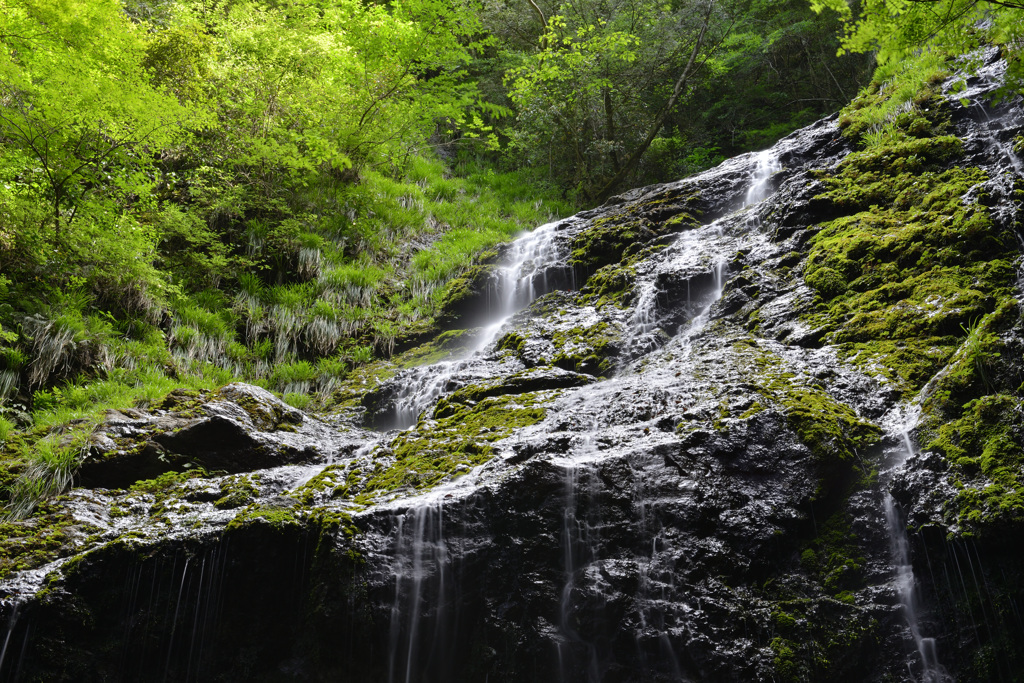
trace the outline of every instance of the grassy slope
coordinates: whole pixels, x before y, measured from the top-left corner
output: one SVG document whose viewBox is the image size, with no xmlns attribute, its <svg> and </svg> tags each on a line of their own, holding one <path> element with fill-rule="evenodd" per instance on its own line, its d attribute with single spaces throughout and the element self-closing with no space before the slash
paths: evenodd
<svg viewBox="0 0 1024 683">
<path fill-rule="evenodd" d="M 250 220 L 233 243 L 218 252 L 236 254 L 233 277 L 222 278 L 216 264 L 217 246 L 164 240 L 151 259 L 160 291 L 153 287 L 110 293 L 90 277 L 81 261 L 64 266 L 80 275 L 62 279 L 61 287 L 45 287 L 45 278 L 0 279 L 4 337 L 0 341 L 0 435 L 4 497 L 24 511 L 25 502 L 58 492 L 69 483 L 90 431 L 106 410 L 151 405 L 175 388 L 209 389 L 238 379 L 270 388 L 298 407 L 325 402 L 351 372 L 376 358 L 386 358 L 405 344 L 437 331 L 435 319 L 455 278 L 473 264 L 494 257 L 492 247 L 573 209 L 550 189 L 524 172 L 498 173 L 464 161 L 454 170 L 435 158 L 412 157 L 401 178 L 366 170 L 357 185 L 322 176 L 318 185 L 303 187 L 290 200 L 290 217 L 277 223 Z M 193 206 L 170 203 L 162 213 L 188 222 Z"/>
</svg>

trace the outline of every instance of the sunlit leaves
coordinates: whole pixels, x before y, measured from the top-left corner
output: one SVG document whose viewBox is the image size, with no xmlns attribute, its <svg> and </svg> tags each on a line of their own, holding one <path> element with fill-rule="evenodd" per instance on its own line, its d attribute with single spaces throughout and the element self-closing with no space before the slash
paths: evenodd
<svg viewBox="0 0 1024 683">
<path fill-rule="evenodd" d="M 842 49 L 854 52 L 875 51 L 880 65 L 901 59 L 924 48 L 937 49 L 952 56 L 965 54 L 979 45 L 994 39 L 1000 41 L 1014 51 L 1024 29 L 1024 9 L 976 0 L 864 0 L 856 13 L 846 0 L 811 0 L 811 8 L 819 12 L 828 9 L 837 12 L 846 22 L 842 43 Z"/>
</svg>

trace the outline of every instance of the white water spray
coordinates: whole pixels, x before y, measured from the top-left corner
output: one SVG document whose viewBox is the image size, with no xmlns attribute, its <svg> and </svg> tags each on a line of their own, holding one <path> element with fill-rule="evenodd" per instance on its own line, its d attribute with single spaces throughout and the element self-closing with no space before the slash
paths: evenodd
<svg viewBox="0 0 1024 683">
<path fill-rule="evenodd" d="M 574 288 L 573 282 L 562 283 L 554 281 L 550 274 L 551 270 L 563 265 L 565 254 L 558 248 L 556 227 L 562 222 L 553 222 L 541 226 L 513 242 L 506 256 L 506 263 L 497 270 L 495 288 L 495 304 L 489 312 L 493 322 L 486 326 L 478 337 L 473 351 L 478 352 L 487 348 L 510 317 L 529 306 L 536 298 L 557 288 L 559 284 Z"/>
<path fill-rule="evenodd" d="M 744 206 L 749 206 L 760 202 L 768 197 L 772 191 L 770 180 L 773 175 L 782 169 L 778 156 L 772 148 L 755 153 L 755 159 L 744 201 Z"/>
</svg>

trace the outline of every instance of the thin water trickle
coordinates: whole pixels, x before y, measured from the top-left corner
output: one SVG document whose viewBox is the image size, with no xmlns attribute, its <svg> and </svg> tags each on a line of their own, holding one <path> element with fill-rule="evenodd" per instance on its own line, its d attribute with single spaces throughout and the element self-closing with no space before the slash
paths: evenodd
<svg viewBox="0 0 1024 683">
<path fill-rule="evenodd" d="M 939 661 L 937 644 L 934 638 L 925 636 L 922 632 L 917 583 L 912 564 L 910 544 L 905 522 L 892 495 L 887 490 L 883 497 L 883 507 L 889 533 L 890 551 L 896 574 L 895 583 L 905 618 L 916 648 L 921 670 L 920 683 L 945 683 L 950 679 Z M 893 471 L 902 466 L 914 455 L 913 441 L 910 433 L 919 418 L 920 410 L 916 405 L 899 432 L 902 448 L 896 454 Z M 913 663 L 908 661 L 907 665 L 913 679 Z"/>
<path fill-rule="evenodd" d="M 389 670 L 388 683 L 410 683 L 424 679 L 428 666 L 432 678 L 443 681 L 443 667 L 453 653 L 447 652 L 446 644 L 450 638 L 451 617 L 448 613 L 451 599 L 449 551 L 445 540 L 443 501 L 437 499 L 397 515 L 395 549 L 393 571 L 395 575 L 395 597 L 391 612 Z"/>
<path fill-rule="evenodd" d="M 563 481 L 564 503 L 561 531 L 564 575 L 564 582 L 560 596 L 558 626 L 561 637 L 556 641 L 560 680 L 567 682 L 580 680 L 581 672 L 585 671 L 584 680 L 596 682 L 601 679 L 601 669 L 597 647 L 578 629 L 577 622 L 575 593 L 580 586 L 578 582 L 585 577 L 587 568 L 599 555 L 598 524 L 590 517 L 593 513 L 588 483 L 593 474 L 593 460 L 599 451 L 596 438 L 598 426 L 595 420 L 583 430 L 573 458 L 559 463 L 564 469 Z"/>
<path fill-rule="evenodd" d="M 6 657 L 11 638 L 18 620 L 20 603 L 15 603 L 9 616 L 2 648 L 0 648 L 0 670 L 1 672 Z"/>
</svg>

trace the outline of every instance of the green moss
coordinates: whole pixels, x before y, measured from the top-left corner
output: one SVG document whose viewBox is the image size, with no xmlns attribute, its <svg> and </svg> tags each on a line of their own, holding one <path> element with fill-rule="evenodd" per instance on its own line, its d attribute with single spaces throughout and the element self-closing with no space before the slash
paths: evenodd
<svg viewBox="0 0 1024 683">
<path fill-rule="evenodd" d="M 862 540 L 853 532 L 848 514 L 840 510 L 830 515 L 820 527 L 820 532 L 799 555 L 800 569 L 781 581 L 774 580 L 766 583 L 764 599 L 773 606 L 769 627 L 777 679 L 782 680 L 833 680 L 857 668 L 850 665 L 851 660 L 866 655 L 880 642 L 879 623 L 857 605 L 859 591 L 870 590 L 865 577 L 866 562 L 861 551 Z"/>
<path fill-rule="evenodd" d="M 554 396 L 551 391 L 515 395 L 485 396 L 476 401 L 467 397 L 450 396 L 440 419 L 422 421 L 413 429 L 400 434 L 385 451 L 379 452 L 375 468 L 359 481 L 346 484 L 347 492 L 355 497 L 356 502 L 367 501 L 371 495 L 409 487 L 418 489 L 430 487 L 461 470 L 487 462 L 493 453 L 492 444 L 513 432 L 540 421 L 547 411 L 538 404 Z"/>
<path fill-rule="evenodd" d="M 878 443 L 882 433 L 878 426 L 858 416 L 851 407 L 838 401 L 820 386 L 808 383 L 791 373 L 780 370 L 784 365 L 779 357 L 761 348 L 752 340 L 733 342 L 732 348 L 736 356 L 735 367 L 742 368 L 746 380 L 763 397 L 747 409 L 740 417 L 747 418 L 772 406 L 783 413 L 789 428 L 810 451 L 815 460 L 821 480 L 818 498 L 825 498 L 832 492 L 843 490 L 856 480 L 855 466 L 862 463 L 862 455 Z M 725 426 L 729 411 L 727 403 L 723 402 L 718 424 Z"/>
<path fill-rule="evenodd" d="M 252 505 L 245 508 L 228 523 L 226 530 L 238 529 L 257 524 L 266 525 L 279 530 L 286 527 L 299 525 L 302 521 L 299 510 L 295 508 L 282 506 Z"/>
<path fill-rule="evenodd" d="M 849 284 L 846 278 L 838 271 L 828 266 L 824 266 L 813 271 L 806 277 L 806 281 L 809 286 L 816 291 L 823 300 L 827 301 L 841 295 L 846 292 Z"/>
<path fill-rule="evenodd" d="M 638 203 L 632 204 L 615 214 L 594 221 L 591 226 L 577 234 L 571 242 L 569 264 L 587 273 L 593 273 L 602 267 L 619 262 L 631 252 L 636 253 L 647 243 L 701 225 L 696 215 L 697 194 L 682 196 L 671 190 Z"/>
<path fill-rule="evenodd" d="M 210 476 L 202 467 L 178 472 L 174 471 L 165 473 L 154 479 L 136 481 L 127 491 L 133 493 L 146 493 L 161 496 L 169 495 L 176 490 L 185 482 L 192 479 Z"/>
<path fill-rule="evenodd" d="M 1015 271 L 1010 254 L 1016 250 L 1014 235 L 993 225 L 983 204 L 964 201 L 964 196 L 981 197 L 977 190 L 988 177 L 979 168 L 942 169 L 938 166 L 959 154 L 960 142 L 951 137 L 904 140 L 850 155 L 826 181 L 828 191 L 819 197 L 850 213 L 827 223 L 811 240 L 804 271 L 806 282 L 818 294 L 818 305 L 806 321 L 824 333 L 824 341 L 838 346 L 841 356 L 896 383 L 910 397 L 949 360 L 972 322 L 1013 300 Z"/>
<path fill-rule="evenodd" d="M 739 416 L 740 419 L 746 419 L 763 411 L 767 409 L 759 402 L 755 401 L 750 407 Z"/>
<path fill-rule="evenodd" d="M 770 646 L 773 652 L 773 663 L 776 674 L 781 681 L 796 681 L 801 680 L 801 674 L 794 648 L 794 644 L 783 638 L 777 637 L 771 640 Z"/>
<path fill-rule="evenodd" d="M 773 383 L 778 398 L 784 407 L 788 424 L 821 463 L 852 463 L 857 457 L 858 451 L 862 451 L 877 443 L 882 431 L 875 425 L 859 417 L 848 405 L 838 402 L 823 390 L 791 384 L 780 391 L 777 383 Z"/>
<path fill-rule="evenodd" d="M 452 279 L 448 282 L 440 298 L 438 322 L 442 324 L 446 324 L 460 320 L 468 311 L 485 291 L 491 279 L 494 266 L 488 265 L 474 265 L 464 269 L 460 276 Z"/>
<path fill-rule="evenodd" d="M 209 400 L 210 392 L 206 391 L 184 388 L 177 388 L 167 394 L 155 407 L 159 409 L 178 412 L 182 412 L 194 410 Z"/>
<path fill-rule="evenodd" d="M 222 496 L 214 502 L 214 506 L 219 509 L 232 509 L 246 506 L 252 503 L 258 493 L 257 489 L 253 482 L 253 475 L 238 475 L 223 478 L 220 482 L 220 491 Z"/>
<path fill-rule="evenodd" d="M 618 351 L 618 338 L 617 329 L 605 322 L 600 322 L 594 325 L 557 331 L 551 336 L 557 352 L 551 363 L 556 367 L 597 376 L 607 376 L 614 368 L 614 364 Z"/>
<path fill-rule="evenodd" d="M 305 506 L 313 505 L 321 498 L 333 498 L 347 495 L 349 484 L 353 483 L 353 478 L 358 476 L 359 472 L 356 468 L 346 473 L 346 466 L 336 464 L 328 466 L 292 493 Z"/>
<path fill-rule="evenodd" d="M 469 331 L 460 329 L 442 331 L 429 342 L 417 346 L 394 357 L 391 362 L 400 368 L 409 368 L 432 364 L 458 353 L 465 351 L 470 335 Z"/>
<path fill-rule="evenodd" d="M 614 305 L 621 308 L 626 306 L 630 302 L 635 276 L 635 272 L 633 266 L 615 263 L 604 266 L 597 270 L 587 281 L 585 287 L 581 290 L 583 302 L 592 304 L 599 308 L 606 305 Z"/>
<path fill-rule="evenodd" d="M 284 409 L 281 404 L 265 402 L 246 394 L 233 394 L 229 399 L 241 407 L 250 417 L 257 428 L 263 431 L 296 431 L 296 426 L 301 425 L 303 418 L 300 412 Z"/>
<path fill-rule="evenodd" d="M 550 364 L 563 369 L 598 377 L 608 376 L 614 369 L 619 349 L 619 337 L 617 328 L 606 322 L 602 321 L 592 325 L 575 327 L 568 329 L 558 329 L 546 334 L 538 333 L 551 342 L 555 349 Z M 507 334 L 498 340 L 498 348 L 521 354 L 525 349 L 527 340 L 519 333 L 512 332 Z M 549 300 L 540 299 L 541 305 L 549 304 L 557 300 L 553 297 Z"/>
<path fill-rule="evenodd" d="M 101 531 L 97 526 L 75 520 L 70 511 L 63 507 L 59 500 L 41 502 L 30 516 L 22 520 L 0 522 L 0 579 L 5 579 L 13 573 L 39 567 L 62 557 L 66 557 L 76 551 L 80 540 L 90 534 L 95 534 Z"/>
<path fill-rule="evenodd" d="M 525 338 L 516 332 L 509 332 L 502 336 L 496 343 L 496 349 L 511 351 L 518 353 L 522 351 L 526 342 Z"/>
<path fill-rule="evenodd" d="M 984 534 L 990 529 L 999 529 L 1024 523 L 1024 481 L 1021 474 L 1024 463 L 1024 444 L 1021 437 L 1024 432 L 1024 400 L 1017 396 L 993 394 L 973 399 L 964 405 L 962 415 L 957 419 L 942 423 L 935 430 L 925 449 L 939 451 L 950 461 L 960 476 L 962 486 L 955 499 L 947 504 L 947 516 L 969 533 Z"/>
<path fill-rule="evenodd" d="M 818 538 L 812 543 L 820 560 L 819 573 L 823 587 L 835 595 L 840 595 L 850 590 L 864 587 L 864 560 L 859 547 L 859 539 L 852 529 L 850 522 L 844 511 L 839 511 L 827 519 Z"/>
<path fill-rule="evenodd" d="M 816 552 L 812 549 L 808 548 L 801 553 L 800 560 L 801 567 L 806 571 L 811 572 L 817 572 L 820 568 L 819 558 Z"/>
<path fill-rule="evenodd" d="M 779 371 L 780 363 L 777 357 L 758 348 L 746 347 L 748 373 L 760 391 L 780 407 L 786 416 L 787 423 L 820 463 L 828 468 L 838 464 L 848 466 L 858 458 L 858 454 L 878 443 L 882 432 L 876 425 L 860 417 L 847 405 L 839 402 L 820 387 L 799 382 L 793 374 Z"/>
<path fill-rule="evenodd" d="M 361 406 L 364 395 L 375 387 L 393 377 L 402 369 L 397 363 L 389 360 L 379 360 L 353 369 L 331 394 L 325 405 L 325 410 L 332 412 L 340 412 L 357 409 Z"/>
</svg>

